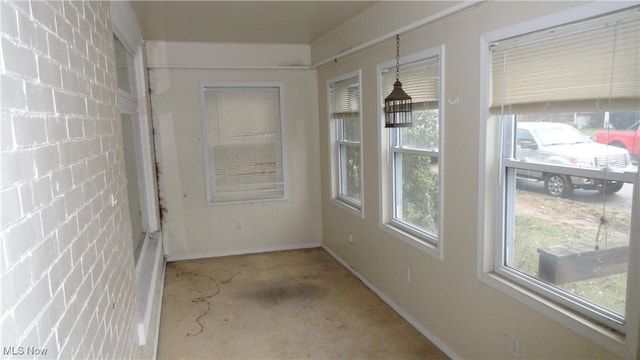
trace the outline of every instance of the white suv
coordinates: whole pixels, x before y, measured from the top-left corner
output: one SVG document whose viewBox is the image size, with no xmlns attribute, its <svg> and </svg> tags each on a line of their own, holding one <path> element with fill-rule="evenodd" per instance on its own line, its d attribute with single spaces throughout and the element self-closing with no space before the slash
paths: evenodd
<svg viewBox="0 0 640 360">
<path fill-rule="evenodd" d="M 559 165 L 601 169 L 605 167 L 619 169 L 629 168 L 631 163 L 629 152 L 621 148 L 595 143 L 574 127 L 565 124 L 548 122 L 518 122 L 516 141 L 516 158 L 525 161 L 546 163 Z M 607 186 L 605 187 L 602 180 L 598 180 L 552 173 L 527 170 L 518 170 L 517 178 L 544 181 L 546 192 L 552 196 L 566 197 L 572 194 L 574 188 L 580 188 L 590 190 L 597 190 L 611 194 L 620 190 L 625 182 L 613 181 L 607 181 Z"/>
</svg>

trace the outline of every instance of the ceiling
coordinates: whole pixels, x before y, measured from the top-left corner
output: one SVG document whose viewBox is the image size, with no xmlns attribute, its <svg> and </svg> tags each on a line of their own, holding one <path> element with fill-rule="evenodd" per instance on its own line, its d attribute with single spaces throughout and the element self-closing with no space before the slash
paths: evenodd
<svg viewBox="0 0 640 360">
<path fill-rule="evenodd" d="M 184 0 L 180 1 L 131 1 L 142 28 L 146 40 L 213 42 L 258 43 L 298 43 L 308 44 L 360 13 L 375 3 L 375 1 L 191 1 Z"/>
</svg>

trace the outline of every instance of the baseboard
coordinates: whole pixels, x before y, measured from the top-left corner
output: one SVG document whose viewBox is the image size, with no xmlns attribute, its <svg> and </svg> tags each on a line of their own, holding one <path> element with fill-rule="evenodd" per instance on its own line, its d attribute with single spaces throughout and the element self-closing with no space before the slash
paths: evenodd
<svg viewBox="0 0 640 360">
<path fill-rule="evenodd" d="M 181 255 L 167 255 L 166 261 L 169 262 L 209 258 L 239 255 L 253 254 L 278 251 L 296 250 L 322 247 L 320 243 L 310 243 L 308 244 L 282 245 L 268 247 L 244 249 L 233 250 L 229 251 Z"/>
<path fill-rule="evenodd" d="M 322 248 L 330 254 L 335 259 L 353 274 L 361 281 L 382 300 L 422 334 L 424 336 L 441 350 L 451 359 L 461 359 L 461 357 L 455 353 L 452 349 L 437 337 L 434 335 L 425 327 L 417 321 L 408 313 L 394 302 L 385 294 L 377 288 L 363 276 L 352 268 L 348 263 L 324 244 L 322 244 Z"/>
<path fill-rule="evenodd" d="M 152 360 L 157 360 L 157 354 L 159 343 L 159 334 L 161 322 L 161 318 L 163 306 L 164 286 L 165 280 L 164 282 L 166 271 L 166 258 L 162 264 L 162 280 L 160 286 L 159 303 L 159 307 L 155 327 L 155 336 L 153 346 Z"/>
</svg>

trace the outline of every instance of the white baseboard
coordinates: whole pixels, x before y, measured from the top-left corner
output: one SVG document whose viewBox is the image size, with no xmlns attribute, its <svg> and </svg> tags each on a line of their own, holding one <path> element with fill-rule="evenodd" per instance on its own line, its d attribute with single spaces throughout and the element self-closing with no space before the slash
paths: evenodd
<svg viewBox="0 0 640 360">
<path fill-rule="evenodd" d="M 220 257 L 238 255 L 253 254 L 269 252 L 305 249 L 322 247 L 320 243 L 310 243 L 308 244 L 282 245 L 258 248 L 242 249 L 219 252 L 178 255 L 167 255 L 166 261 L 170 262 L 199 259 Z"/>
<path fill-rule="evenodd" d="M 136 286 L 137 325 L 138 343 L 141 347 L 147 345 L 147 341 L 151 330 L 151 317 L 154 311 L 155 297 L 158 284 L 159 281 L 161 287 L 165 279 L 159 279 L 160 274 L 163 270 L 164 264 L 164 259 L 161 239 L 162 235 L 160 232 L 146 233 L 139 257 L 136 262 L 135 272 Z"/>
<path fill-rule="evenodd" d="M 155 327 L 155 336 L 153 346 L 152 360 L 157 360 L 157 354 L 159 343 L 159 335 L 163 305 L 164 286 L 164 282 L 166 271 L 166 258 L 162 265 L 162 280 L 160 286 L 159 302 L 159 306 Z"/>
<path fill-rule="evenodd" d="M 391 300 L 390 298 L 378 289 L 370 282 L 359 273 L 353 269 L 350 265 L 328 247 L 324 243 L 321 247 L 325 250 L 334 258 L 353 274 L 381 299 L 430 341 L 446 354 L 450 359 L 461 359 L 461 357 L 455 353 L 452 349 L 437 337 L 434 335 L 425 327 L 417 321 L 408 313 Z"/>
</svg>

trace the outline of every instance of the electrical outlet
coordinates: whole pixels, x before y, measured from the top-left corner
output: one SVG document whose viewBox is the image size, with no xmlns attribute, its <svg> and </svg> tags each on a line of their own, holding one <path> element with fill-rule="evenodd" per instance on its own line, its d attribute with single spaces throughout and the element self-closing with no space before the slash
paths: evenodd
<svg viewBox="0 0 640 360">
<path fill-rule="evenodd" d="M 520 359 L 520 354 L 521 340 L 517 337 L 512 335 L 510 338 L 511 342 L 510 347 L 510 354 L 512 359 Z"/>
<path fill-rule="evenodd" d="M 354 243 L 354 239 L 353 234 L 354 233 L 350 232 L 348 234 L 348 241 L 351 245 L 352 244 Z"/>
<path fill-rule="evenodd" d="M 237 219 L 236 222 L 236 229 L 239 230 L 243 228 L 243 221 L 241 219 Z"/>
</svg>

